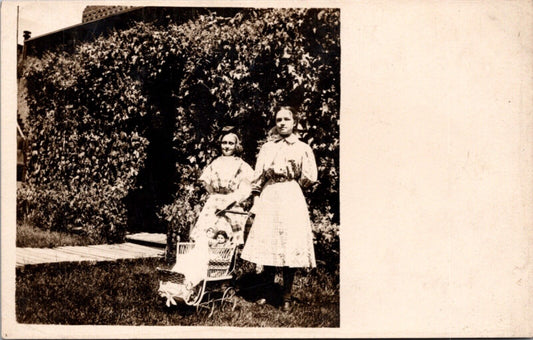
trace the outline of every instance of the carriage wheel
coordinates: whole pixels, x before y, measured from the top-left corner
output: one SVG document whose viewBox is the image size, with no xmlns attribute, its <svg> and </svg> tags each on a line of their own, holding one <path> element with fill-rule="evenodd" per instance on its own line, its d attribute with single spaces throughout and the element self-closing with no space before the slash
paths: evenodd
<svg viewBox="0 0 533 340">
<path fill-rule="evenodd" d="M 236 295 L 235 289 L 232 287 L 228 287 L 224 292 L 221 303 L 222 303 L 222 309 L 226 311 L 227 307 L 231 306 L 231 311 L 234 311 L 236 307 L 236 298 L 235 293 Z"/>
<path fill-rule="evenodd" d="M 211 318 L 213 316 L 215 308 L 215 303 L 216 302 L 212 301 L 210 303 L 210 311 L 208 317 L 209 318 Z"/>
<path fill-rule="evenodd" d="M 201 283 L 200 283 L 194 287 L 190 295 L 187 303 L 190 305 L 196 305 L 196 306 L 200 305 L 205 295 L 206 295 L 210 293 L 206 291 L 205 282 Z"/>
</svg>

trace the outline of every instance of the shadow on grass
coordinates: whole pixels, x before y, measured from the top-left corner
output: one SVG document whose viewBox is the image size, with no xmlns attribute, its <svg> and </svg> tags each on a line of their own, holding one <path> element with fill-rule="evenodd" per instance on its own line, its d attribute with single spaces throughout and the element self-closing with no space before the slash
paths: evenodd
<svg viewBox="0 0 533 340">
<path fill-rule="evenodd" d="M 155 267 L 164 265 L 161 259 L 139 259 L 114 262 L 86 263 L 59 263 L 29 266 L 17 269 L 16 278 L 16 318 L 19 323 L 36 324 L 101 325 L 186 325 L 209 326 L 258 327 L 339 327 L 339 306 L 338 279 L 324 271 L 298 272 L 295 281 L 294 291 L 295 303 L 290 313 L 284 313 L 278 307 L 281 288 L 278 284 L 273 287 L 265 286 L 261 276 L 249 271 L 240 272 L 236 281 L 237 296 L 235 310 L 219 304 L 210 318 L 209 311 L 183 305 L 167 307 L 157 293 L 159 283 Z M 266 297 L 269 303 L 259 306 L 255 301 L 261 297 Z"/>
</svg>

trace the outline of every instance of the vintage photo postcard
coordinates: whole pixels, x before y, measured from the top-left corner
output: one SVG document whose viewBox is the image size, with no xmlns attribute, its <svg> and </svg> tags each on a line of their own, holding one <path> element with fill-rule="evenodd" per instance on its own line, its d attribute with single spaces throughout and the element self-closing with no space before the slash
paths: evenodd
<svg viewBox="0 0 533 340">
<path fill-rule="evenodd" d="M 271 1 L 6 1 L 1 2 L 1 204 L 2 338 L 97 338 L 358 337 L 533 337 L 533 273 L 531 248 L 533 244 L 533 3 L 529 1 Z"/>
</svg>

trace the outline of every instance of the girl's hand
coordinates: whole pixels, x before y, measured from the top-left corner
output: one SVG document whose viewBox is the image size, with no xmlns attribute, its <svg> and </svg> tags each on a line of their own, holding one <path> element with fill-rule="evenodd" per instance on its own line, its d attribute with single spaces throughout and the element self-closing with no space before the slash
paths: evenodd
<svg viewBox="0 0 533 340">
<path fill-rule="evenodd" d="M 216 202 L 215 209 L 219 211 L 222 210 L 223 210 L 227 207 L 227 203 L 224 201 L 219 201 L 221 202 Z"/>
<path fill-rule="evenodd" d="M 304 177 L 303 177 L 298 180 L 298 182 L 302 189 L 306 189 L 311 191 L 315 190 L 319 183 L 320 182 L 314 182 Z"/>
<path fill-rule="evenodd" d="M 222 210 L 229 209 L 227 208 L 233 205 L 237 203 L 233 200 L 229 200 L 227 201 L 218 202 L 217 207 L 217 209 Z"/>
<path fill-rule="evenodd" d="M 255 196 L 254 194 L 253 199 L 253 204 L 250 210 L 250 212 L 254 214 L 257 213 L 257 208 L 259 204 L 260 200 L 259 196 Z"/>
<path fill-rule="evenodd" d="M 298 182 L 299 182 L 300 186 L 305 189 L 306 188 L 307 188 L 313 184 L 311 181 L 304 177 L 301 177 Z"/>
<path fill-rule="evenodd" d="M 215 193 L 215 191 L 211 185 L 206 183 L 204 183 L 204 186 L 208 193 L 211 194 Z"/>
</svg>

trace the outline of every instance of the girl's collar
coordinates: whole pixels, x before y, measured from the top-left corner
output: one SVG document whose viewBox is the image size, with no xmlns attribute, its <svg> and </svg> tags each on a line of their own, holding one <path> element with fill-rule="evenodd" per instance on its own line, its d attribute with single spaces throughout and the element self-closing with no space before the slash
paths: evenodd
<svg viewBox="0 0 533 340">
<path fill-rule="evenodd" d="M 275 134 L 270 137 L 272 137 L 272 141 L 276 142 L 276 143 L 282 140 L 286 141 L 289 144 L 293 144 L 299 140 L 299 136 L 297 134 L 293 133 L 292 134 L 286 137 L 284 137 L 278 134 Z"/>
</svg>

